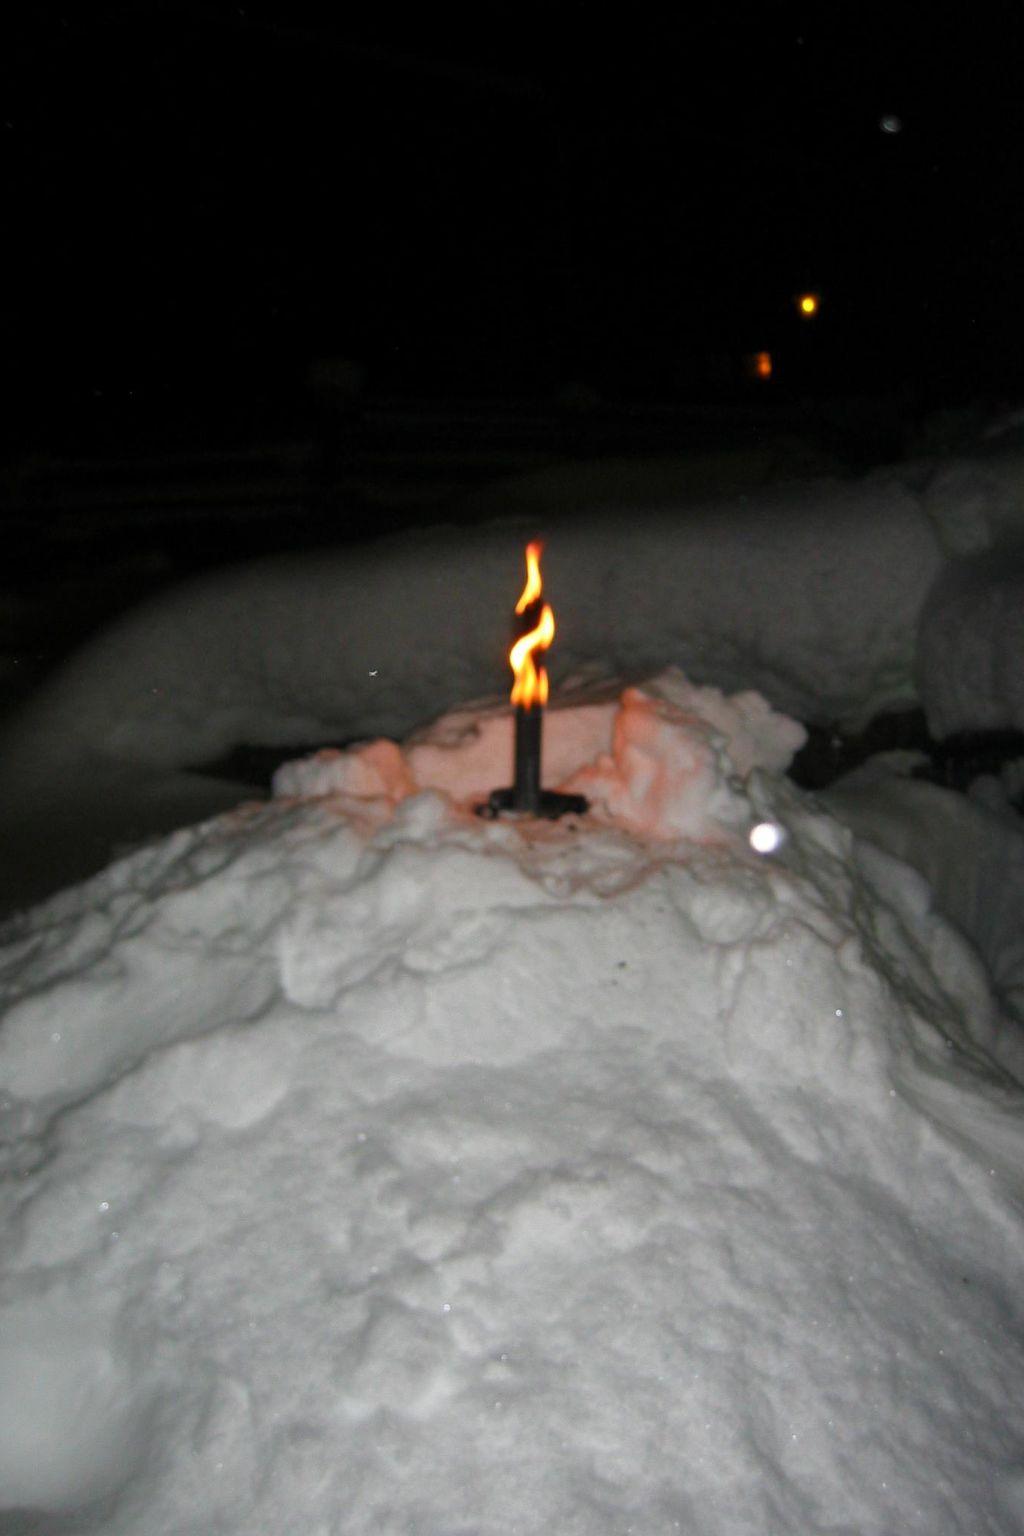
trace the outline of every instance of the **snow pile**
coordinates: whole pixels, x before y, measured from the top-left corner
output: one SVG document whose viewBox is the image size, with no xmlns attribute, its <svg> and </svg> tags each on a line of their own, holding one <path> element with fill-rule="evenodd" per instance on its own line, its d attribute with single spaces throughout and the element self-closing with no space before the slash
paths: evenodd
<svg viewBox="0 0 1024 1536">
<path fill-rule="evenodd" d="M 917 668 L 931 732 L 937 737 L 968 730 L 1024 729 L 1024 547 L 1005 549 L 961 562 L 936 584 L 922 613 Z"/>
<path fill-rule="evenodd" d="M 142 605 L 84 648 L 0 733 L 0 912 L 24 905 L 103 865 L 113 848 L 225 808 L 244 792 L 189 772 L 244 744 L 294 746 L 377 735 L 402 739 L 427 720 L 501 690 L 508 607 L 528 537 L 546 536 L 545 576 L 556 610 L 560 637 L 550 665 L 557 693 L 579 672 L 633 681 L 674 663 L 703 685 L 759 691 L 777 708 L 813 724 L 859 726 L 885 709 L 923 704 L 935 733 L 1024 724 L 1020 559 L 1024 530 L 1024 459 L 1013 414 L 959 458 L 920 459 L 847 481 L 829 477 L 766 485 L 777 469 L 748 456 L 562 464 L 496 484 L 460 510 L 490 515 L 488 525 L 417 531 L 364 547 L 259 561 L 197 578 Z"/>
<path fill-rule="evenodd" d="M 400 739 L 442 712 L 505 691 L 506 630 L 527 540 L 540 530 L 515 504 L 513 487 L 506 520 L 484 527 L 434 529 L 350 550 L 268 560 L 199 578 L 153 600 L 82 650 L 0 736 L 0 904 L 18 905 L 101 865 L 110 846 L 222 809 L 231 796 L 184 771 L 216 759 L 240 743 L 293 746 L 379 735 Z M 914 657 L 918 614 L 943 559 L 932 524 L 917 497 L 894 474 L 858 484 L 826 480 L 650 509 L 626 505 L 584 518 L 545 521 L 545 580 L 557 616 L 558 640 L 549 664 L 555 691 L 580 671 L 633 682 L 674 663 L 699 682 L 730 690 L 757 689 L 778 709 L 807 720 L 860 719 L 915 698 Z M 55 865 L 32 883 L 44 848 Z"/>
<path fill-rule="evenodd" d="M 935 462 L 930 468 L 924 488 L 924 507 L 936 530 L 944 550 L 954 557 L 974 556 L 996 546 L 1019 543 L 1024 522 L 1024 455 L 1012 437 L 1015 429 L 1010 422 L 1003 429 L 995 422 L 985 442 L 976 445 L 973 454 Z"/>
<path fill-rule="evenodd" d="M 921 614 L 915 679 L 933 735 L 940 737 L 960 731 L 1024 730 L 1024 622 L 1024 460 L 1019 447 L 1019 412 L 991 426 L 988 443 L 971 457 L 935 465 L 925 487 L 923 504 L 943 548 L 951 558 L 940 579 L 935 582 Z"/>
<path fill-rule="evenodd" d="M 970 797 L 900 773 L 882 758 L 847 776 L 822 796 L 831 811 L 861 838 L 889 853 L 921 873 L 937 909 L 973 942 L 985 964 L 1003 1008 L 1013 1021 L 1007 1039 L 1020 1041 L 1020 1074 L 1024 1076 L 1024 834 L 1019 814 L 1008 806 L 997 782 L 979 780 Z"/>
<path fill-rule="evenodd" d="M 628 688 L 619 700 L 546 711 L 544 726 L 544 765 L 548 785 L 587 796 L 593 821 L 610 822 L 654 838 L 706 837 L 722 825 L 741 823 L 750 813 L 731 781 L 759 767 L 782 772 L 807 738 L 801 725 L 775 712 L 760 695 L 750 692 L 726 698 L 719 689 L 695 687 L 677 668 L 670 668 L 641 688 Z M 385 738 L 347 750 L 325 749 L 306 760 L 285 764 L 274 777 L 274 793 L 282 796 L 338 794 L 393 803 L 421 789 L 440 789 L 457 801 L 480 803 L 508 777 L 513 758 L 513 720 L 507 706 L 487 712 L 457 711 L 414 736 L 405 750 Z"/>
<path fill-rule="evenodd" d="M 995 1058 L 996 1017 L 975 956 L 930 909 L 924 884 L 882 854 L 858 867 L 847 832 L 772 773 L 799 734 L 760 703 L 706 694 L 671 676 L 606 706 L 551 713 L 550 747 L 567 779 L 591 785 L 594 813 L 554 824 L 478 819 L 465 802 L 508 775 L 496 721 L 448 721 L 405 751 L 378 746 L 282 772 L 279 788 L 315 792 L 242 809 L 138 853 L 9 926 L 0 962 L 7 1011 L 0 1034 L 8 1239 L 0 1298 L 0 1506 L 69 1531 L 218 1531 L 562 1533 L 807 1531 L 1009 1533 L 1024 1519 L 1024 1420 L 1015 1405 L 1024 1352 L 1017 1318 L 1024 1240 L 1021 1090 Z M 767 822 L 786 832 L 778 858 L 758 858 L 747 831 Z M 457 794 L 419 786 L 442 760 L 462 776 Z"/>
<path fill-rule="evenodd" d="M 520 518 L 517 526 L 433 530 L 347 551 L 265 560 L 191 581 L 153 600 L 85 649 L 12 731 L 6 750 L 27 774 L 64 766 L 69 746 L 92 757 L 157 769 L 204 761 L 242 740 L 291 743 L 378 732 L 398 739 L 442 710 L 505 685 L 496 675 L 527 538 L 537 531 Z M 643 516 L 609 512 L 546 528 L 545 579 L 558 615 L 559 638 L 549 666 L 556 689 L 567 675 L 589 664 L 612 676 L 642 677 L 672 662 L 696 678 L 729 689 L 755 687 L 791 713 L 830 720 L 911 697 L 915 620 L 940 560 L 929 519 L 898 480 L 859 485 L 825 481 Z"/>
</svg>

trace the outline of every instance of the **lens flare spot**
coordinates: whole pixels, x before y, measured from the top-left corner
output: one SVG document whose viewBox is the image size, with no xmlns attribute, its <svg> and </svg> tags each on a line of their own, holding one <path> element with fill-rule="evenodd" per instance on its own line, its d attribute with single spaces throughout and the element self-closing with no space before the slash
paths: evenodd
<svg viewBox="0 0 1024 1536">
<path fill-rule="evenodd" d="M 776 852 L 781 847 L 785 840 L 785 833 L 782 827 L 774 823 L 765 821 L 758 823 L 752 827 L 749 833 L 749 841 L 753 850 L 759 854 L 766 855 Z"/>
</svg>

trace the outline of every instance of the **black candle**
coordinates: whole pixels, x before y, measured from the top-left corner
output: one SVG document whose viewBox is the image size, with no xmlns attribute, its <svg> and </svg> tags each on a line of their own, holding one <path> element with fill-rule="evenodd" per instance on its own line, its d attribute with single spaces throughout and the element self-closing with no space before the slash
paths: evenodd
<svg viewBox="0 0 1024 1536">
<path fill-rule="evenodd" d="M 537 813 L 541 797 L 541 774 L 543 705 L 537 704 L 530 709 L 518 704 L 515 709 L 514 780 L 512 791 L 512 805 L 514 809 Z"/>
<path fill-rule="evenodd" d="M 493 791 L 485 805 L 479 808 L 480 814 L 493 817 L 508 811 L 554 819 L 569 812 L 580 814 L 588 808 L 585 796 L 566 795 L 544 790 L 541 785 L 543 716 L 548 693 L 547 670 L 535 658 L 547 649 L 554 635 L 554 621 L 551 606 L 541 601 L 542 587 L 539 568 L 540 544 L 532 542 L 527 549 L 527 580 L 515 610 L 513 625 L 513 642 L 509 655 L 515 678 L 510 699 L 514 707 L 514 774 L 512 787 Z"/>
</svg>

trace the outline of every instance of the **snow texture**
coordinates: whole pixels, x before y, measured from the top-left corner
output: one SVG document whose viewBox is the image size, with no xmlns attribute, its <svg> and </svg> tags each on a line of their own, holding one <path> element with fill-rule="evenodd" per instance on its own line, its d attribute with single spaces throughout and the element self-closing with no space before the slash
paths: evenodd
<svg viewBox="0 0 1024 1536">
<path fill-rule="evenodd" d="M 829 809 L 866 842 L 881 848 L 923 875 L 935 906 L 976 946 L 1006 1011 L 1014 1023 L 1009 1038 L 1024 1040 L 1024 928 L 1024 841 L 1019 814 L 998 802 L 988 806 L 978 794 L 970 798 L 927 782 L 905 776 L 881 759 L 848 776 L 822 796 Z"/>
<path fill-rule="evenodd" d="M 1024 546 L 1015 551 L 1004 549 L 959 563 L 937 583 L 926 604 L 921 621 L 918 660 L 920 685 L 932 733 L 940 737 L 960 731 L 1024 729 Z"/>
<path fill-rule="evenodd" d="M 186 772 L 242 742 L 292 745 L 381 736 L 399 739 L 447 709 L 506 694 L 503 667 L 512 581 L 519 575 L 524 542 L 539 530 L 516 512 L 513 484 L 508 519 L 484 527 L 438 529 L 340 553 L 267 560 L 193 581 L 151 602 L 84 649 L 11 725 L 0 742 L 0 873 L 9 908 L 101 866 L 111 848 L 229 806 L 241 793 Z M 920 499 L 893 475 L 864 482 L 818 481 L 659 510 L 605 509 L 589 517 L 546 521 L 545 575 L 557 614 L 558 638 L 549 663 L 556 692 L 577 677 L 638 680 L 674 663 L 698 682 L 732 691 L 756 689 L 778 709 L 808 720 L 860 716 L 913 699 L 917 616 L 943 558 Z"/>
<path fill-rule="evenodd" d="M 295 741 L 373 733 L 399 738 L 445 709 L 495 690 L 495 658 L 505 653 L 510 574 L 521 566 L 524 522 L 520 525 L 434 531 L 344 553 L 274 559 L 196 580 L 155 601 L 88 648 L 42 700 L 10 744 L 15 755 L 43 749 L 32 728 L 63 713 L 66 746 L 142 766 L 173 767 L 213 756 L 240 740 Z M 928 519 L 896 478 L 865 483 L 819 482 L 631 521 L 624 511 L 546 530 L 545 576 L 556 605 L 560 636 L 550 664 L 554 685 L 582 667 L 601 668 L 606 675 L 642 677 L 672 662 L 700 683 L 757 688 L 788 713 L 830 719 L 910 698 L 916 618 L 940 562 Z"/>
<path fill-rule="evenodd" d="M 1024 618 L 1024 459 L 1019 448 L 1019 414 L 991 426 L 987 453 L 933 466 L 924 493 L 924 505 L 950 561 L 930 592 L 921 616 L 916 669 L 917 685 L 933 734 L 939 737 L 957 732 L 1024 728 Z"/>
<path fill-rule="evenodd" d="M 0 910 L 24 904 L 104 865 L 112 850 L 231 806 L 246 786 L 217 784 L 190 771 L 244 743 L 287 746 L 378 736 L 400 739 L 441 712 L 504 693 L 494 665 L 506 642 L 509 581 L 527 537 L 546 536 L 545 572 L 558 614 L 559 638 L 549 664 L 559 696 L 577 678 L 638 679 L 675 664 L 700 684 L 759 691 L 775 708 L 814 723 L 862 723 L 881 710 L 923 701 L 937 732 L 1024 722 L 1017 548 L 1024 544 L 1024 462 L 1013 434 L 1001 430 L 966 459 L 911 462 L 852 481 L 831 477 L 766 485 L 771 463 L 750 463 L 751 456 L 563 465 L 511 479 L 475 497 L 490 524 L 413 533 L 348 551 L 260 561 L 195 579 L 147 603 L 88 646 L 7 726 L 0 738 Z"/>
<path fill-rule="evenodd" d="M 551 744 L 563 782 L 589 785 L 594 812 L 555 824 L 475 817 L 475 791 L 507 777 L 506 739 L 491 716 L 445 718 L 406 749 L 380 743 L 282 769 L 273 803 L 244 807 L 140 851 L 10 925 L 0 960 L 5 1012 L 0 1038 L 7 1241 L 0 1292 L 0 1500 L 15 1528 L 120 1533 L 405 1532 L 602 1536 L 627 1531 L 734 1536 L 781 1532 L 1009 1536 L 1024 1519 L 1024 1416 L 1021 1412 L 1024 1152 L 1020 1091 L 980 961 L 933 907 L 926 882 L 890 856 L 855 846 L 852 833 L 778 776 L 801 733 L 748 694 L 733 701 L 670 673 L 607 704 L 551 712 Z M 759 857 L 749 833 L 779 827 L 779 853 Z"/>
</svg>

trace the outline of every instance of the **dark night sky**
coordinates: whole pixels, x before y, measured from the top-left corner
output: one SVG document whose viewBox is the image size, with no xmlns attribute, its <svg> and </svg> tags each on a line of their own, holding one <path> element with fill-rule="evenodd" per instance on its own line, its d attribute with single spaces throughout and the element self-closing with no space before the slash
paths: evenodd
<svg viewBox="0 0 1024 1536">
<path fill-rule="evenodd" d="M 9 276 L 3 290 L 3 378 L 8 421 L 41 408 L 73 412 L 96 393 L 145 401 L 155 413 L 228 395 L 279 401 L 295 390 L 311 357 L 336 354 L 359 360 L 376 390 L 489 396 L 540 393 L 576 378 L 641 396 L 704 388 L 713 360 L 771 346 L 781 388 L 882 393 L 899 383 L 937 401 L 1020 388 L 1019 276 L 1024 255 L 1024 9 L 1021 5 L 721 4 L 669 23 L 650 6 L 486 4 L 470 10 L 379 4 L 363 10 L 275 0 L 247 4 L 83 1 L 75 5 L 32 4 L 3 24 L 3 170 Z M 801 325 L 791 299 L 805 285 L 823 294 L 820 319 Z M 882 131 L 887 113 L 901 119 L 900 133 Z"/>
</svg>

